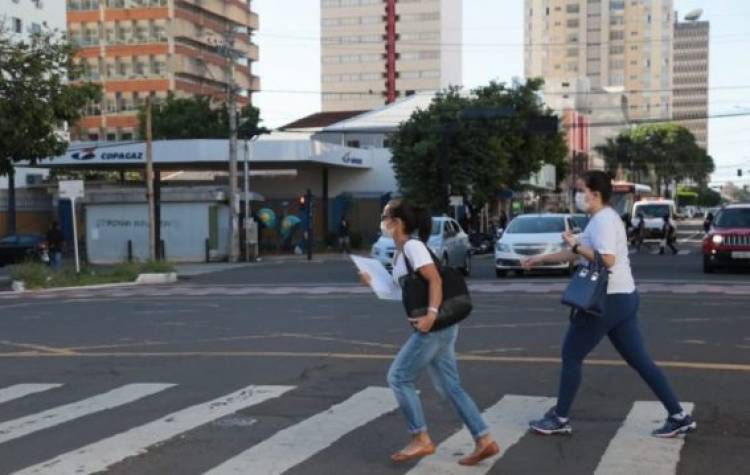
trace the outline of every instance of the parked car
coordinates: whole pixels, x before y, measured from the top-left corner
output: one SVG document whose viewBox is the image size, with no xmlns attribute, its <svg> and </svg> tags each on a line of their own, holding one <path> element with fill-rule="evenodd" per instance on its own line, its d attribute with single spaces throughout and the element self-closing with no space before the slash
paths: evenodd
<svg viewBox="0 0 750 475">
<path fill-rule="evenodd" d="M 443 265 L 455 267 L 461 270 L 465 275 L 469 275 L 471 271 L 471 246 L 468 236 L 454 219 L 447 217 L 433 217 L 432 222 L 432 230 L 427 245 L 440 260 Z M 392 239 L 381 235 L 373 245 L 371 251 L 371 257 L 381 262 L 387 269 L 391 270 L 395 248 L 395 244 Z"/>
<path fill-rule="evenodd" d="M 37 258 L 40 254 L 45 241 L 45 237 L 40 235 L 26 234 L 7 235 L 0 240 L 0 266 L 8 265 L 23 262 L 27 260 Z"/>
<path fill-rule="evenodd" d="M 500 240 L 496 243 L 495 254 L 496 274 L 497 278 L 504 277 L 511 271 L 522 272 L 521 260 L 527 257 L 544 254 L 559 252 L 565 247 L 561 234 L 568 231 L 576 233 L 580 231 L 571 215 L 563 214 L 529 214 L 518 216 L 511 222 Z M 573 271 L 573 265 L 569 263 L 562 264 L 545 264 L 532 270 L 552 270 L 563 271 L 568 274 Z"/>
<path fill-rule="evenodd" d="M 733 204 L 725 207 L 716 215 L 709 231 L 703 241 L 703 269 L 705 273 L 712 273 L 721 268 L 750 268 L 750 204 Z"/>
</svg>

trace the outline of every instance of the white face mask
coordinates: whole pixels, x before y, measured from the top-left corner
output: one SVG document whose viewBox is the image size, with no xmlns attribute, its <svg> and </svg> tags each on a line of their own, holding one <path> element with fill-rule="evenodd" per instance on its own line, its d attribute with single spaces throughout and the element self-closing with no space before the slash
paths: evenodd
<svg viewBox="0 0 750 475">
<path fill-rule="evenodd" d="M 588 207 L 589 207 L 587 198 L 585 193 L 580 191 L 575 193 L 575 204 L 578 210 L 582 212 L 588 212 Z"/>
<path fill-rule="evenodd" d="M 380 228 L 382 235 L 389 238 L 393 238 L 393 234 L 391 230 L 386 226 L 385 220 L 382 220 L 380 224 Z"/>
</svg>

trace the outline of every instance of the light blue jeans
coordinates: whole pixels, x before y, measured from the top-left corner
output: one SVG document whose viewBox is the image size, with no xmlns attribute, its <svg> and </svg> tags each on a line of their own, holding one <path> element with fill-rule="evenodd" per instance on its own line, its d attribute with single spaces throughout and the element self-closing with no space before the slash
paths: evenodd
<svg viewBox="0 0 750 475">
<path fill-rule="evenodd" d="M 388 373 L 387 380 L 397 399 L 400 409 L 406 418 L 409 430 L 414 435 L 427 430 L 424 414 L 415 384 L 422 371 L 426 368 L 435 387 L 440 395 L 449 401 L 467 427 L 474 438 L 478 439 L 488 434 L 489 430 L 476 404 L 461 386 L 455 352 L 455 345 L 458 334 L 458 324 L 445 329 L 427 334 L 415 332 L 401 349 L 392 364 Z"/>
</svg>

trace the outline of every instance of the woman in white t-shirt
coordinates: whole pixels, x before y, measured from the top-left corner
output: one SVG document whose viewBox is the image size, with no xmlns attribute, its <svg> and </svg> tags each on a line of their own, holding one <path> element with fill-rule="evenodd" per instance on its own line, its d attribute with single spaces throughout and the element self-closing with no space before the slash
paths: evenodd
<svg viewBox="0 0 750 475">
<path fill-rule="evenodd" d="M 553 254 L 532 257 L 525 260 L 522 265 L 529 268 L 545 263 L 572 261 L 582 258 L 592 262 L 595 258 L 595 251 L 599 253 L 609 271 L 609 276 L 605 312 L 600 318 L 579 312 L 573 315 L 562 349 L 562 366 L 557 403 L 543 418 L 530 423 L 531 429 L 540 434 L 568 434 L 573 431 L 568 419 L 570 409 L 581 381 L 581 369 L 584 359 L 606 335 L 627 363 L 638 372 L 666 408 L 668 416 L 664 426 L 652 432 L 655 437 L 673 437 L 696 429 L 696 423 L 690 415 L 685 413 L 663 372 L 658 368 L 646 350 L 640 332 L 637 319 L 639 296 L 636 290 L 630 264 L 626 231 L 619 215 L 608 204 L 613 191 L 610 175 L 600 171 L 593 171 L 586 174 L 576 195 L 576 206 L 591 216 L 589 223 L 578 240 L 572 233 L 564 233 L 563 238 L 571 249 Z"/>
<path fill-rule="evenodd" d="M 401 349 L 389 369 L 387 380 L 407 421 L 412 440 L 406 447 L 392 456 L 393 461 L 405 462 L 433 454 L 436 449 L 428 433 L 421 403 L 415 384 L 422 371 L 427 369 L 435 387 L 442 396 L 448 399 L 471 433 L 476 443 L 475 451 L 458 462 L 463 465 L 474 465 L 499 453 L 500 448 L 489 434 L 489 429 L 475 403 L 461 386 L 456 359 L 455 345 L 458 334 L 458 324 L 436 331 L 430 332 L 437 318 L 442 301 L 442 281 L 432 256 L 425 243 L 431 232 L 432 220 L 428 212 L 403 200 L 393 200 L 385 207 L 381 219 L 381 230 L 384 236 L 392 237 L 397 249 L 393 265 L 393 277 L 397 284 L 408 272 L 404 259 L 408 259 L 413 269 L 429 282 L 429 306 L 427 315 L 409 320 L 415 331 Z M 363 280 L 367 281 L 369 276 L 363 275 Z M 420 239 L 412 238 L 417 233 Z"/>
</svg>

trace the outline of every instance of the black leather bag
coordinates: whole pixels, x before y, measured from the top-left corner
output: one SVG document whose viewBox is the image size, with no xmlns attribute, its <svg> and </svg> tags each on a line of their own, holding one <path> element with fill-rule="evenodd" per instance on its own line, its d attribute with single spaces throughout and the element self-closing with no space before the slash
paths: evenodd
<svg viewBox="0 0 750 475">
<path fill-rule="evenodd" d="M 431 331 L 441 330 L 456 324 L 467 318 L 472 310 L 472 302 L 464 276 L 456 269 L 449 267 L 443 267 L 431 250 L 427 248 L 438 270 L 442 280 L 443 301 L 440 306 L 437 318 Z M 399 279 L 402 290 L 402 299 L 408 318 L 422 317 L 428 313 L 429 301 L 429 282 L 413 269 L 412 265 L 404 253 L 404 260 L 408 273 Z"/>
</svg>

